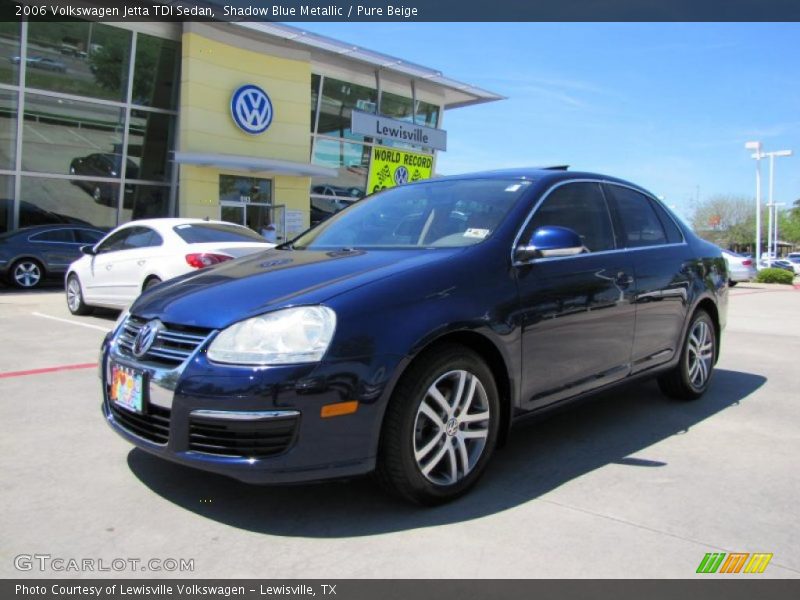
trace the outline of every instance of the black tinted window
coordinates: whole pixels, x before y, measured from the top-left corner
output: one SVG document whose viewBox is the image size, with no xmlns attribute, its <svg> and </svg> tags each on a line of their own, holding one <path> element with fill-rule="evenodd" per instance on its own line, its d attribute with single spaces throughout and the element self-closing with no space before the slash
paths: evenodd
<svg viewBox="0 0 800 600">
<path fill-rule="evenodd" d="M 74 243 L 74 239 L 71 230 L 67 229 L 59 229 L 57 230 L 47 231 L 35 234 L 28 238 L 32 241 L 41 242 L 51 242 Z"/>
<path fill-rule="evenodd" d="M 185 224 L 174 227 L 174 230 L 183 241 L 189 244 L 213 242 L 251 242 L 255 241 L 264 242 L 266 241 L 263 237 L 249 229 L 231 224 L 197 223 L 192 224 Z"/>
<path fill-rule="evenodd" d="M 94 244 L 98 242 L 104 236 L 103 232 L 81 229 L 75 229 L 74 233 L 76 241 L 81 244 Z"/>
<path fill-rule="evenodd" d="M 667 243 L 667 238 L 663 227 L 649 199 L 644 195 L 629 188 L 613 185 L 608 186 L 614 201 L 618 217 L 621 223 L 620 245 L 624 247 L 640 247 L 663 244 Z"/>
<path fill-rule="evenodd" d="M 614 236 L 611 222 L 605 201 L 599 185 L 595 183 L 570 183 L 559 187 L 549 194 L 530 222 L 522 241 L 526 243 L 537 228 L 545 226 L 560 226 L 574 230 L 580 237 L 588 251 L 593 252 L 615 249 Z"/>
<path fill-rule="evenodd" d="M 132 227 L 125 243 L 125 249 L 159 246 L 163 243 L 161 236 L 153 230 L 146 227 Z"/>
<path fill-rule="evenodd" d="M 126 240 L 132 229 L 127 229 L 120 230 L 112 234 L 101 243 L 97 250 L 100 253 L 116 251 L 124 249 Z"/>
<path fill-rule="evenodd" d="M 658 216 L 665 231 L 668 243 L 681 243 L 683 240 L 683 236 L 675 222 L 664 208 L 657 202 L 650 199 L 652 205 Z"/>
</svg>

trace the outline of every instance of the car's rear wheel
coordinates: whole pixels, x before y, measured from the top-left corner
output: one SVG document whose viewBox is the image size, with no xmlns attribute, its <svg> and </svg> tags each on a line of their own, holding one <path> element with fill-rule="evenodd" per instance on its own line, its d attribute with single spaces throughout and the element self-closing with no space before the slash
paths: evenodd
<svg viewBox="0 0 800 600">
<path fill-rule="evenodd" d="M 737 285 L 738 282 L 737 281 L 729 280 L 729 287 L 733 287 Z"/>
<path fill-rule="evenodd" d="M 453 500 L 468 491 L 478 480 L 492 456 L 496 443 L 500 417 L 499 395 L 491 370 L 477 354 L 462 346 L 448 345 L 427 353 L 416 361 L 402 379 L 390 401 L 382 432 L 377 471 L 378 478 L 390 492 L 419 504 L 434 505 Z"/>
<path fill-rule="evenodd" d="M 73 315 L 86 315 L 92 312 L 93 308 L 85 303 L 82 292 L 80 281 L 77 275 L 73 273 L 68 276 L 66 287 L 66 295 L 68 308 Z"/>
<path fill-rule="evenodd" d="M 43 281 L 45 272 L 42 266 L 38 261 L 31 259 L 20 259 L 13 264 L 10 270 L 10 280 L 16 287 L 24 289 L 32 289 L 38 287 Z"/>
<path fill-rule="evenodd" d="M 715 326 L 709 314 L 703 310 L 698 310 L 694 315 L 689 326 L 679 362 L 672 370 L 659 377 L 658 382 L 663 393 L 670 397 L 683 400 L 693 400 L 701 397 L 708 388 L 712 376 L 716 358 L 717 344 Z"/>
</svg>

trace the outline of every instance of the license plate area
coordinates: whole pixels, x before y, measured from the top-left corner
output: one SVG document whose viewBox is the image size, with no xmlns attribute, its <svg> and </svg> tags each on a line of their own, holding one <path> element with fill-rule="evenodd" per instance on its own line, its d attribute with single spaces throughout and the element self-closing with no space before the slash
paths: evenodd
<svg viewBox="0 0 800 600">
<path fill-rule="evenodd" d="M 115 405 L 131 412 L 140 414 L 144 413 L 145 405 L 144 391 L 145 385 L 145 377 L 143 372 L 139 370 L 114 363 L 111 364 L 109 398 Z"/>
</svg>

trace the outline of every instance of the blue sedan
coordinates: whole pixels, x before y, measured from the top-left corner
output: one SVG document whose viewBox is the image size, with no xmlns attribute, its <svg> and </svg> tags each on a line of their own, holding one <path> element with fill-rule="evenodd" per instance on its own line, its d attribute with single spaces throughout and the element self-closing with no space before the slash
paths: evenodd
<svg viewBox="0 0 800 600">
<path fill-rule="evenodd" d="M 374 472 L 389 491 L 415 503 L 433 505 L 454 499 L 474 486 L 515 421 L 636 378 L 655 376 L 666 395 L 684 400 L 699 399 L 709 387 L 725 322 L 729 279 L 720 249 L 697 238 L 650 193 L 620 179 L 588 173 L 535 169 L 492 172 L 431 180 L 400 186 L 363 199 L 284 246 L 174 279 L 141 295 L 102 344 L 103 412 L 110 426 L 131 443 L 165 459 L 255 483 L 285 483 L 347 477 Z"/>
</svg>

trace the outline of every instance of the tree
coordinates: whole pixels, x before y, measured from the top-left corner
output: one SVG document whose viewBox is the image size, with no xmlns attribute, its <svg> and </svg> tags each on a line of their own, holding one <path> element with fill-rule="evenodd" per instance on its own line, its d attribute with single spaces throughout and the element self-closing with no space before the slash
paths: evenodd
<svg viewBox="0 0 800 600">
<path fill-rule="evenodd" d="M 703 238 L 723 247 L 752 244 L 754 240 L 755 224 L 754 203 L 751 199 L 741 196 L 715 195 L 697 205 L 692 220 L 693 229 Z"/>
</svg>

